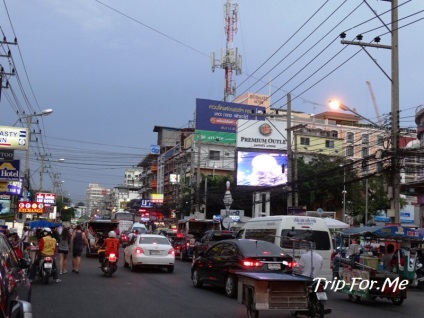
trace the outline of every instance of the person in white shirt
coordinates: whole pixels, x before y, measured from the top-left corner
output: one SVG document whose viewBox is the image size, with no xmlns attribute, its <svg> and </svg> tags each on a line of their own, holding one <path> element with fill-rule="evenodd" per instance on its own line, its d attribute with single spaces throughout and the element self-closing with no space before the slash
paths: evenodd
<svg viewBox="0 0 424 318">
<path fill-rule="evenodd" d="M 298 265 L 299 266 L 301 271 L 301 275 L 306 276 L 313 278 L 314 278 L 318 277 L 322 268 L 323 260 L 322 256 L 320 255 L 316 252 L 312 250 L 308 250 L 303 254 L 302 254 L 299 260 Z"/>
</svg>

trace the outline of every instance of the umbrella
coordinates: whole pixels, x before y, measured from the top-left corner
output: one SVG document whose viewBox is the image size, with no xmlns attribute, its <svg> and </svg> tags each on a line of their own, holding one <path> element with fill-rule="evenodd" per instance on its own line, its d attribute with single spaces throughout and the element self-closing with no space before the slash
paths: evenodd
<svg viewBox="0 0 424 318">
<path fill-rule="evenodd" d="M 326 217 L 328 218 L 324 218 L 324 220 L 329 229 L 340 229 L 349 228 L 349 224 L 342 222 L 332 218 Z"/>
<path fill-rule="evenodd" d="M 48 228 L 54 227 L 58 227 L 62 225 L 61 223 L 56 222 L 52 222 L 44 220 L 38 220 L 34 221 L 31 221 L 26 223 L 26 225 L 30 227 L 32 229 L 37 228 L 50 227 Z"/>
</svg>

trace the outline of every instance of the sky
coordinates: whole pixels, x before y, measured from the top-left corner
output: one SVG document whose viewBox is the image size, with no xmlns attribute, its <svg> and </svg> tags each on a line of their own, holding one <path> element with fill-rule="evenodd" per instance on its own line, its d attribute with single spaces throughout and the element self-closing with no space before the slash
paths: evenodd
<svg viewBox="0 0 424 318">
<path fill-rule="evenodd" d="M 89 183 L 96 183 L 105 188 L 111 188 L 124 183 L 125 169 L 137 165 L 150 151 L 150 146 L 157 143 L 157 134 L 153 132 L 154 126 L 186 128 L 193 117 L 197 98 L 223 101 L 225 77 L 223 69 L 217 68 L 212 73 L 210 56 L 213 51 L 217 58 L 226 46 L 226 36 L 224 32 L 224 0 L 159 0 L 155 1 L 123 0 L 3 0 L 0 6 L 0 28 L 9 43 L 16 37 L 19 44 L 1 44 L 1 55 L 11 50 L 12 58 L 0 57 L 0 62 L 7 74 L 14 66 L 16 74 L 8 77 L 9 88 L 2 88 L 0 126 L 26 126 L 18 120 L 28 114 L 52 108 L 53 114 L 43 117 L 33 117 L 31 128 L 35 130 L 30 147 L 31 183 L 47 191 L 53 190 L 53 180 L 60 181 L 65 195 L 75 203 L 85 200 L 85 192 Z M 366 81 L 370 81 L 382 121 L 387 120 L 391 109 L 391 49 L 367 48 L 369 55 L 358 46 L 341 44 L 339 34 L 346 32 L 346 40 L 354 41 L 358 34 L 363 34 L 363 42 L 370 43 L 379 35 L 383 45 L 391 45 L 390 33 L 383 23 L 390 24 L 390 2 L 373 0 L 364 1 L 356 0 L 232 0 L 238 7 L 237 30 L 230 45 L 242 56 L 242 74 L 233 77 L 237 96 L 246 92 L 270 94 L 271 108 L 285 108 L 286 94 L 292 92 L 292 110 L 313 114 L 327 111 L 329 99 L 337 98 L 363 116 L 376 122 L 377 116 Z M 424 27 L 424 1 L 399 0 L 400 125 L 415 128 L 414 115 L 417 107 L 424 103 L 422 74 L 424 43 L 421 39 Z M 15 159 L 21 159 L 21 170 L 25 156 L 24 151 L 15 151 Z"/>
</svg>

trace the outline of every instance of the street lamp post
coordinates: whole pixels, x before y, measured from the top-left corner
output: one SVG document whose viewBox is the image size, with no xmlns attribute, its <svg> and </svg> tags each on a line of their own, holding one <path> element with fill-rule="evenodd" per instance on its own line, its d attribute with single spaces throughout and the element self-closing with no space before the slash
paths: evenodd
<svg viewBox="0 0 424 318">
<path fill-rule="evenodd" d="M 27 200 L 29 184 L 29 149 L 31 138 L 30 129 L 31 131 L 31 121 L 32 117 L 45 116 L 51 115 L 50 114 L 54 111 L 51 109 L 46 109 L 39 113 L 30 114 L 22 116 L 26 119 L 26 123 L 28 131 L 28 136 L 27 134 L 28 141 L 26 154 L 25 159 L 24 182 L 25 185 L 23 189 L 23 198 L 25 202 Z"/>
<path fill-rule="evenodd" d="M 230 183 L 228 180 L 226 183 L 226 192 L 225 192 L 223 201 L 226 209 L 226 217 L 230 216 L 229 215 L 230 207 L 233 201 L 232 196 L 230 190 Z"/>
<path fill-rule="evenodd" d="M 343 165 L 343 192 L 342 190 L 343 198 L 343 216 L 342 221 L 346 223 L 346 195 L 347 193 L 345 183 L 346 182 L 345 177 L 346 177 L 345 172 L 345 168 Z"/>
</svg>

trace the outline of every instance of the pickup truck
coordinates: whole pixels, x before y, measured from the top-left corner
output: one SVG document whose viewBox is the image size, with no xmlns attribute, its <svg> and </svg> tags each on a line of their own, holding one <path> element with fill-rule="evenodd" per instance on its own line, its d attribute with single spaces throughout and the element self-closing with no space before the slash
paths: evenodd
<svg viewBox="0 0 424 318">
<path fill-rule="evenodd" d="M 85 223 L 85 231 L 89 243 L 86 249 L 86 256 L 88 257 L 93 256 L 97 256 L 99 247 L 101 247 L 103 240 L 108 237 L 108 234 L 110 231 L 117 230 L 119 225 L 118 221 L 112 220 L 92 220 Z"/>
</svg>

